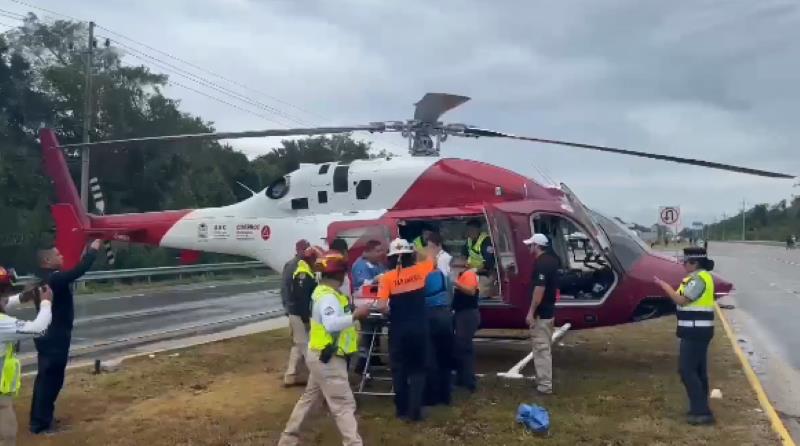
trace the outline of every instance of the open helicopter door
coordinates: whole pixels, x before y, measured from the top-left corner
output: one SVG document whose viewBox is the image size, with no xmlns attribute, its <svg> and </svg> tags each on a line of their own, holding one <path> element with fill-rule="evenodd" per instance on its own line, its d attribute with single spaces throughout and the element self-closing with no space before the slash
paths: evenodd
<svg viewBox="0 0 800 446">
<path fill-rule="evenodd" d="M 514 235 L 511 223 L 507 214 L 492 204 L 484 203 L 484 211 L 489 229 L 489 233 L 494 251 L 496 266 L 498 277 L 498 294 L 504 303 L 511 304 L 511 293 L 512 285 L 518 276 L 518 264 L 515 249 Z"/>
<path fill-rule="evenodd" d="M 398 231 L 396 223 L 393 219 L 379 219 L 375 220 L 364 220 L 342 221 L 331 223 L 328 227 L 327 240 L 329 245 L 335 238 L 342 238 L 347 242 L 348 248 L 348 261 L 351 265 L 363 252 L 367 243 L 371 240 L 376 240 L 382 242 L 387 248 L 391 240 L 397 237 Z"/>
<path fill-rule="evenodd" d="M 590 237 L 596 240 L 616 271 L 621 274 L 624 270 L 621 264 L 615 255 L 607 235 L 597 222 L 590 211 L 564 183 L 560 183 L 560 187 L 566 198 L 569 209 L 572 213 L 587 230 L 591 231 Z"/>
</svg>

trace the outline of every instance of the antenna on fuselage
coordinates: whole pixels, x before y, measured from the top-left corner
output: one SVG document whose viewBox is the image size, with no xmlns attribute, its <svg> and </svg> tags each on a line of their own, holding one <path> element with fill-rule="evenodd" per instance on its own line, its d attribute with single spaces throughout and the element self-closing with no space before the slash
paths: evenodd
<svg viewBox="0 0 800 446">
<path fill-rule="evenodd" d="M 256 194 L 256 192 L 241 182 L 237 181 L 236 182 L 237 184 L 249 192 L 250 192 L 251 196 L 257 195 Z"/>
</svg>

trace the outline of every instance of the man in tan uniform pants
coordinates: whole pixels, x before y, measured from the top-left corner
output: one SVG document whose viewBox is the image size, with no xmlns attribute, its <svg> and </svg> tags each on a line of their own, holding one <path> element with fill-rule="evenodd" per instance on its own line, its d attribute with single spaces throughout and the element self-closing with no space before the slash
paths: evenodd
<svg viewBox="0 0 800 446">
<path fill-rule="evenodd" d="M 339 291 L 347 271 L 347 262 L 340 253 L 331 251 L 318 258 L 314 268 L 321 272 L 321 278 L 312 295 L 313 304 L 311 313 L 308 352 L 306 356 L 306 363 L 310 373 L 305 391 L 296 404 L 279 440 L 278 446 L 294 446 L 300 444 L 300 437 L 306 420 L 323 397 L 327 403 L 342 437 L 344 446 L 362 446 L 363 442 L 358 432 L 355 414 L 356 404 L 348 379 L 347 356 L 357 353 L 358 343 L 358 336 L 354 326 L 355 321 L 367 317 L 370 311 L 367 305 L 359 307 L 354 311 L 350 311 L 349 297 Z"/>
<path fill-rule="evenodd" d="M 545 235 L 537 233 L 523 242 L 530 246 L 535 257 L 535 263 L 532 280 L 532 300 L 530 309 L 526 317 L 526 321 L 530 328 L 532 343 L 533 360 L 536 372 L 536 384 L 538 392 L 544 394 L 553 394 L 552 375 L 552 362 L 551 347 L 554 328 L 554 319 L 555 305 L 558 292 L 558 271 L 560 267 L 560 260 L 549 247 L 549 240 Z"/>
</svg>

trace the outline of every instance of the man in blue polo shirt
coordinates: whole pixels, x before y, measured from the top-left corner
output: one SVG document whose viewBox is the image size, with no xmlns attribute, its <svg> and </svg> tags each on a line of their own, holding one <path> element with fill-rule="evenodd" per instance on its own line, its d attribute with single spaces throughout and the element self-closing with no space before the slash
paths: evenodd
<svg viewBox="0 0 800 446">
<path fill-rule="evenodd" d="M 366 243 L 364 253 L 352 264 L 351 273 L 354 295 L 359 295 L 362 285 L 377 284 L 377 277 L 385 272 L 385 268 L 386 252 L 385 247 L 379 240 L 371 240 Z M 359 345 L 359 360 L 356 366 L 356 373 L 362 373 L 366 365 L 368 352 L 372 337 L 371 332 L 377 328 L 374 323 L 368 320 L 361 321 L 362 336 Z M 380 365 L 382 361 L 376 356 L 371 363 L 373 365 Z M 374 350 L 379 348 L 379 338 L 375 338 Z"/>
</svg>

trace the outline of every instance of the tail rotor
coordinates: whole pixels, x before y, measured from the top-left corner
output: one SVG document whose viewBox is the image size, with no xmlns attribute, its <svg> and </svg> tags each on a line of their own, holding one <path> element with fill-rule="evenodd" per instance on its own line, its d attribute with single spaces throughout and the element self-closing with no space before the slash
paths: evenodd
<svg viewBox="0 0 800 446">
<path fill-rule="evenodd" d="M 95 208 L 100 215 L 104 215 L 105 211 L 105 200 L 97 177 L 92 177 L 90 180 L 90 188 L 94 201 Z M 104 243 L 108 265 L 113 266 L 115 263 L 115 256 L 110 241 L 105 240 Z"/>
</svg>

